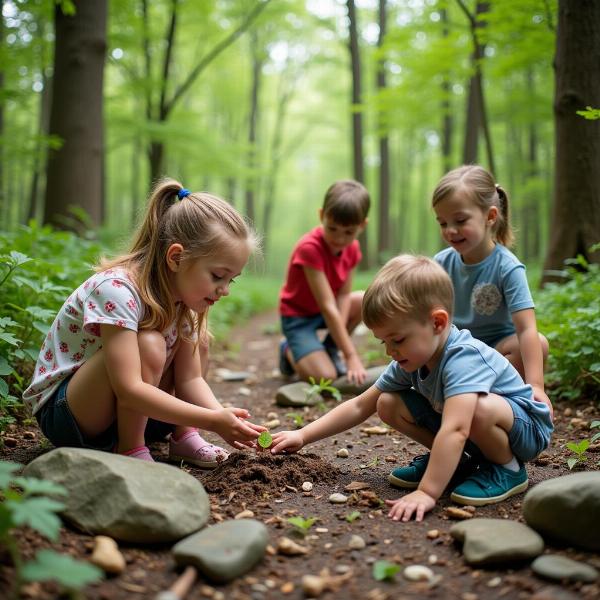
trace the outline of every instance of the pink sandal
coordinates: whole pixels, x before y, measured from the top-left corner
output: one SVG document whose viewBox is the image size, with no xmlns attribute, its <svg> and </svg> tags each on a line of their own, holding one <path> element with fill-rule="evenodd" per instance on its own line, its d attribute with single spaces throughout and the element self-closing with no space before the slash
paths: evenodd
<svg viewBox="0 0 600 600">
<path fill-rule="evenodd" d="M 140 446 L 121 453 L 122 455 L 150 462 L 155 462 L 150 453 L 148 447 L 144 446 Z"/>
<path fill-rule="evenodd" d="M 189 431 L 182 436 L 179 440 L 175 440 L 171 434 L 169 446 L 169 461 L 178 462 L 184 461 L 202 468 L 206 468 L 210 469 L 216 467 L 228 458 L 229 453 L 221 447 L 212 444 L 203 439 L 197 431 Z"/>
</svg>

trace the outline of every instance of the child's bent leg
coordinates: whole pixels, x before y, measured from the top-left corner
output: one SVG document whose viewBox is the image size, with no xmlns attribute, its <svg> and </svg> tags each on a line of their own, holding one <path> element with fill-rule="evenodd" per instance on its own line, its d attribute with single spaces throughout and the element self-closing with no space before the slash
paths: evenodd
<svg viewBox="0 0 600 600">
<path fill-rule="evenodd" d="M 516 334 L 512 334 L 498 342 L 495 347 L 496 350 L 506 357 L 517 370 L 523 379 L 525 380 L 525 372 L 518 338 Z M 549 344 L 547 339 L 542 334 L 538 334 L 539 336 L 542 352 L 544 365 L 545 365 L 549 351 Z"/>
<path fill-rule="evenodd" d="M 314 351 L 304 356 L 296 362 L 290 361 L 293 367 L 301 379 L 307 381 L 312 377 L 318 382 L 322 378 L 332 380 L 337 379 L 337 371 L 334 364 L 326 351 Z"/>
<path fill-rule="evenodd" d="M 412 439 L 418 442 L 430 450 L 435 436 L 433 431 L 416 424 L 415 420 L 402 398 L 402 394 L 390 393 L 382 393 L 377 402 L 377 412 L 381 420 Z"/>
<path fill-rule="evenodd" d="M 478 399 L 470 430 L 469 439 L 477 445 L 485 457 L 493 463 L 502 465 L 510 462 L 513 457 L 509 442 L 508 433 L 512 429 L 514 418 L 511 406 L 504 397 L 491 393 L 486 395 L 480 395 Z"/>
</svg>

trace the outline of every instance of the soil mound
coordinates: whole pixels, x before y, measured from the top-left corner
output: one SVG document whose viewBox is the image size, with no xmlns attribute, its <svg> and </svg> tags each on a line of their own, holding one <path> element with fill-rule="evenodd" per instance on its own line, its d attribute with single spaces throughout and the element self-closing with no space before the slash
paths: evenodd
<svg viewBox="0 0 600 600">
<path fill-rule="evenodd" d="M 207 492 L 217 494 L 227 494 L 233 492 L 239 497 L 244 497 L 249 500 L 280 492 L 288 486 L 299 488 L 303 482 L 307 481 L 330 484 L 336 482 L 339 472 L 337 468 L 314 454 L 273 455 L 267 452 L 254 454 L 246 452 L 234 452 L 229 456 L 228 460 L 209 473 L 202 482 Z"/>
</svg>

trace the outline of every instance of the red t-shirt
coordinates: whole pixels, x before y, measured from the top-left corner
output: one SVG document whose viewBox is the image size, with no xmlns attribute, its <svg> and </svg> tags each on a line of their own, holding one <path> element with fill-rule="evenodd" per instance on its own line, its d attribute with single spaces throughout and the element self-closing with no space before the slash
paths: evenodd
<svg viewBox="0 0 600 600">
<path fill-rule="evenodd" d="M 295 246 L 289 262 L 286 281 L 280 293 L 279 311 L 282 316 L 310 316 L 320 314 L 321 310 L 312 293 L 305 275 L 303 267 L 309 267 L 323 272 L 328 280 L 335 298 L 346 281 L 351 271 L 360 261 L 362 257 L 359 243 L 356 239 L 338 255 L 332 254 L 324 239 L 322 226 L 318 226 L 303 236 Z"/>
</svg>

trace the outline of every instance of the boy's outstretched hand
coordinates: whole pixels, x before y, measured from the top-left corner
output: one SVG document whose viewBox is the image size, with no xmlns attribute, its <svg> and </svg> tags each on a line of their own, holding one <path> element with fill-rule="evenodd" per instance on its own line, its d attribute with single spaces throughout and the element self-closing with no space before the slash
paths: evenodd
<svg viewBox="0 0 600 600">
<path fill-rule="evenodd" d="M 346 362 L 347 372 L 346 376 L 349 382 L 353 384 L 360 385 L 366 380 L 367 373 L 360 359 L 357 355 L 354 355 L 346 358 Z"/>
<path fill-rule="evenodd" d="M 291 453 L 299 451 L 305 444 L 302 434 L 298 431 L 279 431 L 281 432 L 274 433 L 272 437 L 273 439 L 271 448 L 271 452 L 274 454 L 285 452 Z"/>
<path fill-rule="evenodd" d="M 436 501 L 430 496 L 424 492 L 416 490 L 397 500 L 386 500 L 386 504 L 391 507 L 388 516 L 396 521 L 401 520 L 405 522 L 409 521 L 414 513 L 416 522 L 422 521 L 425 513 L 434 508 Z"/>
</svg>

